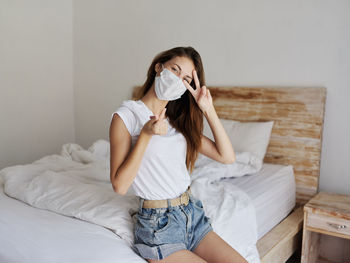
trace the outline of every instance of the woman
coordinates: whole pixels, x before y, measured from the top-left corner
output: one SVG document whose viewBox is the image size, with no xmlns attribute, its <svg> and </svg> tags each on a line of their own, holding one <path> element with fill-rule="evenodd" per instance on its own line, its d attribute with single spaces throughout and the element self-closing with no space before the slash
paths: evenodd
<svg viewBox="0 0 350 263">
<path fill-rule="evenodd" d="M 112 115 L 112 120 L 109 132 L 111 153 L 110 160 L 111 182 L 116 193 L 123 195 L 127 193 L 130 187 L 134 194 L 140 197 L 139 209 L 134 230 L 135 238 L 135 252 L 150 262 L 247 262 L 242 256 L 214 232 L 208 217 L 204 213 L 202 202 L 190 193 L 190 176 L 199 152 L 219 162 L 228 164 L 235 162 L 235 154 L 230 141 L 216 113 L 209 90 L 204 85 L 204 72 L 201 58 L 197 51 L 191 47 L 177 47 L 158 54 L 153 60 L 148 71 L 147 78 L 136 101 L 127 99 Z M 203 134 L 203 114 L 207 119 L 215 139 L 215 143 Z"/>
</svg>

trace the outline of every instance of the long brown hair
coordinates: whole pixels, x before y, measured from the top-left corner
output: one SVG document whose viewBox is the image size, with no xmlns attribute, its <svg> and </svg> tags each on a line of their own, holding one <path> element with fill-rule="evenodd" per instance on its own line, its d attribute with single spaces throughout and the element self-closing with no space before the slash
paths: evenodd
<svg viewBox="0 0 350 263">
<path fill-rule="evenodd" d="M 192 173 L 195 162 L 198 156 L 198 150 L 201 143 L 201 136 L 203 129 L 203 114 L 189 90 L 187 90 L 179 99 L 168 102 L 166 108 L 167 108 L 166 113 L 170 123 L 175 129 L 183 134 L 187 142 L 186 166 L 190 173 Z M 155 66 L 158 62 L 162 64 L 170 60 L 175 57 L 186 57 L 192 60 L 199 79 L 200 87 L 205 86 L 205 78 L 203 66 L 201 58 L 198 52 L 192 47 L 176 47 L 157 54 L 149 67 L 146 80 L 136 95 L 136 99 L 141 99 L 150 89 L 155 79 L 156 73 Z M 196 89 L 193 79 L 190 85 L 195 89 Z"/>
</svg>

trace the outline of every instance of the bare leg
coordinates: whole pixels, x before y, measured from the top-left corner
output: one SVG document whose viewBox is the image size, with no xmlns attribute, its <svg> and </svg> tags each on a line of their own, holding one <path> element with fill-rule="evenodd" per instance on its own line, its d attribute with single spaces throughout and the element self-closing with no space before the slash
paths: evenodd
<svg viewBox="0 0 350 263">
<path fill-rule="evenodd" d="M 242 256 L 225 241 L 218 235 L 214 231 L 210 231 L 201 241 L 200 243 L 193 252 L 208 262 L 213 263 L 248 263 Z"/>
</svg>

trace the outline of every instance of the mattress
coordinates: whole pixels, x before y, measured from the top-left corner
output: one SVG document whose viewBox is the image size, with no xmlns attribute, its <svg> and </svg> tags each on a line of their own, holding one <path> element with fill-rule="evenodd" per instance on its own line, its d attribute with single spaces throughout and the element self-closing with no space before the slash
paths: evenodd
<svg viewBox="0 0 350 263">
<path fill-rule="evenodd" d="M 292 166 L 288 166 L 264 163 L 260 171 L 254 174 L 246 175 L 241 177 L 229 178 L 224 178 L 219 182 L 231 183 L 238 187 L 249 195 L 253 202 L 256 212 L 258 231 L 258 240 L 285 218 L 292 210 L 296 203 L 296 191 L 295 180 Z"/>
</svg>

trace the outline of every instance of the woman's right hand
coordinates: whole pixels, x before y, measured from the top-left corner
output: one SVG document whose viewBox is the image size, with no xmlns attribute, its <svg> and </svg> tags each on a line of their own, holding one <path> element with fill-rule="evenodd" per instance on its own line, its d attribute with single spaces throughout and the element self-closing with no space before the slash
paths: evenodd
<svg viewBox="0 0 350 263">
<path fill-rule="evenodd" d="M 165 116 L 166 108 L 164 108 L 161 113 L 160 116 L 154 115 L 156 116 L 150 116 L 150 120 L 144 124 L 143 128 L 142 128 L 141 132 L 145 133 L 149 135 L 163 135 L 167 134 L 167 130 L 168 126 L 166 120 L 165 122 L 166 117 Z"/>
</svg>

